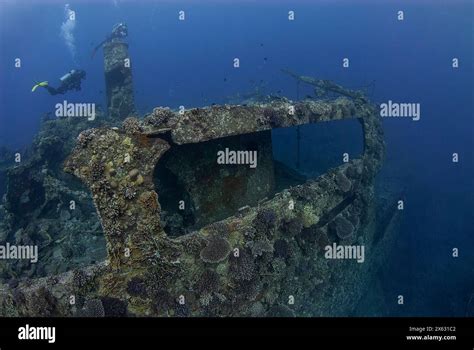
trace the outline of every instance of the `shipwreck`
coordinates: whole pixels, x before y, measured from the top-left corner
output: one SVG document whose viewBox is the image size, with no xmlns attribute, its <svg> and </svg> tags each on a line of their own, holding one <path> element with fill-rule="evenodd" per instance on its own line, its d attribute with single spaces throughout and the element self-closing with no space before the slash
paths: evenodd
<svg viewBox="0 0 474 350">
<path fill-rule="evenodd" d="M 7 316 L 338 316 L 351 314 L 366 292 L 389 250 L 395 230 L 397 210 L 389 210 L 382 226 L 376 218 L 374 180 L 383 163 L 385 148 L 380 118 L 375 108 L 363 93 L 346 89 L 330 81 L 290 74 L 299 82 L 313 86 L 317 95 L 332 94 L 334 98 L 309 98 L 297 101 L 281 98 L 245 104 L 219 105 L 175 111 L 159 106 L 143 118 L 135 117 L 130 68 L 124 69 L 120 63 L 128 56 L 126 44 L 113 42 L 104 48 L 107 90 L 107 106 L 112 119 L 80 132 L 73 148 L 64 163 L 64 171 L 77 177 L 86 185 L 95 208 L 104 234 L 107 255 L 103 261 L 40 278 L 17 278 L 14 283 L 0 285 L 0 315 Z M 363 153 L 316 178 L 279 190 L 275 184 L 275 166 L 272 155 L 271 130 L 345 119 L 358 119 L 363 131 Z M 216 153 L 227 148 L 255 151 L 258 156 L 258 166 L 221 165 L 216 162 Z M 325 248 L 334 244 L 364 246 L 365 260 L 325 259 Z M 169 191 L 170 180 L 176 189 Z M 112 126 L 122 119 L 121 127 Z M 20 176 L 27 170 L 16 170 Z"/>
</svg>

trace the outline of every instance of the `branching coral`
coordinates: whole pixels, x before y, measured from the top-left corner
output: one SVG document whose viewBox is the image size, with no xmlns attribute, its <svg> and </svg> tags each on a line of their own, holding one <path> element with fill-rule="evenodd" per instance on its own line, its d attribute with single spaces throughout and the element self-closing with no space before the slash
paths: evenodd
<svg viewBox="0 0 474 350">
<path fill-rule="evenodd" d="M 92 163 L 90 166 L 90 170 L 91 178 L 94 180 L 100 180 L 104 172 L 104 166 L 100 161 L 96 160 L 92 162 Z"/>
<path fill-rule="evenodd" d="M 81 146 L 83 148 L 85 148 L 90 141 L 94 138 L 95 133 L 95 129 L 89 129 L 82 131 L 77 137 L 77 144 Z"/>
<path fill-rule="evenodd" d="M 239 284 L 237 289 L 236 290 L 236 295 L 241 299 L 253 301 L 256 299 L 259 294 L 261 290 L 261 285 L 260 281 L 256 278 L 252 278 L 250 281 L 246 281 L 242 283 Z"/>
<path fill-rule="evenodd" d="M 253 225 L 258 233 L 265 235 L 272 229 L 276 226 L 277 216 L 274 210 L 265 208 L 258 211 L 256 216 L 253 222 Z"/>
<path fill-rule="evenodd" d="M 123 191 L 124 195 L 125 198 L 129 200 L 133 199 L 135 198 L 137 193 L 135 189 L 134 188 L 130 186 L 126 186 Z"/>
<path fill-rule="evenodd" d="M 255 227 L 251 226 L 247 228 L 244 231 L 244 235 L 251 239 L 253 239 L 254 238 L 256 234 L 256 230 Z"/>
<path fill-rule="evenodd" d="M 138 119 L 133 117 L 128 117 L 123 121 L 122 126 L 122 127 L 127 134 L 138 134 L 142 132 L 142 127 L 141 129 L 140 123 Z"/>
<path fill-rule="evenodd" d="M 77 316 L 82 317 L 104 317 L 105 313 L 103 305 L 100 299 L 91 299 L 86 301 L 82 309 L 78 310 L 77 312 Z"/>
<path fill-rule="evenodd" d="M 213 293 L 217 291 L 219 286 L 219 276 L 215 271 L 208 269 L 203 272 L 195 286 L 196 290 L 202 295 L 203 294 L 209 294 Z"/>
<path fill-rule="evenodd" d="M 119 237 L 123 235 L 123 231 L 120 225 L 113 225 L 107 230 L 107 234 L 111 237 Z"/>
<path fill-rule="evenodd" d="M 241 249 L 238 256 L 231 255 L 229 259 L 229 272 L 234 279 L 244 281 L 250 281 L 254 276 L 256 272 L 256 267 L 251 252 L 247 249 Z"/>
<path fill-rule="evenodd" d="M 74 289 L 78 290 L 82 289 L 89 283 L 89 279 L 87 275 L 81 270 L 75 270 L 73 273 L 72 281 L 72 285 Z"/>
<path fill-rule="evenodd" d="M 122 211 L 120 205 L 116 201 L 112 201 L 108 203 L 108 206 L 105 213 L 108 218 L 113 219 L 118 218 L 122 213 Z"/>
<path fill-rule="evenodd" d="M 260 239 L 256 241 L 250 241 L 246 243 L 246 246 L 251 249 L 252 255 L 255 257 L 262 256 L 264 252 L 265 253 L 272 253 L 273 251 L 273 247 L 270 241 L 264 237 L 264 238 Z"/>
</svg>

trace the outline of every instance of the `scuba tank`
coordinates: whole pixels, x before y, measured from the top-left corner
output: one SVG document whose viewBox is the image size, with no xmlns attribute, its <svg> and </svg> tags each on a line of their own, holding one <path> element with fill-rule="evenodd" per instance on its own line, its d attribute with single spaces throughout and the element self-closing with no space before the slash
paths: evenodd
<svg viewBox="0 0 474 350">
<path fill-rule="evenodd" d="M 70 78 L 75 72 L 75 70 L 72 70 L 60 78 L 61 83 L 62 82 Z"/>
</svg>

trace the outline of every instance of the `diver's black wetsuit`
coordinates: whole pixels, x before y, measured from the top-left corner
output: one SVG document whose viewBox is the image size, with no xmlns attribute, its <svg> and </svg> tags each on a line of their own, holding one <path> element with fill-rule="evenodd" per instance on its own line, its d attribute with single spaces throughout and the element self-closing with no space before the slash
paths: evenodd
<svg viewBox="0 0 474 350">
<path fill-rule="evenodd" d="M 51 95 L 65 94 L 68 91 L 72 90 L 81 91 L 81 83 L 82 79 L 85 79 L 86 73 L 82 70 L 74 70 L 69 73 L 64 80 L 62 80 L 60 85 L 57 89 L 48 85 L 44 86 Z"/>
</svg>

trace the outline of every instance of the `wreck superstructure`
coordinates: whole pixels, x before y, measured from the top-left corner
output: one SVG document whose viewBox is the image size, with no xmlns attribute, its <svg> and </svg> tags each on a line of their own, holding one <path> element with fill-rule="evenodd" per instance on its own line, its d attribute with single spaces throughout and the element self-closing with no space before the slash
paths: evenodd
<svg viewBox="0 0 474 350">
<path fill-rule="evenodd" d="M 336 316 L 350 313 L 363 294 L 386 253 L 392 237 L 391 223 L 396 214 L 390 215 L 382 233 L 376 229 L 373 181 L 383 162 L 384 144 L 380 118 L 375 109 L 363 95 L 355 94 L 348 93 L 336 99 L 291 101 L 286 99 L 246 105 L 220 105 L 186 110 L 182 113 L 159 107 L 142 119 L 131 117 L 125 119 L 121 128 L 103 127 L 86 130 L 79 134 L 75 148 L 65 163 L 65 171 L 81 179 L 90 190 L 104 232 L 107 248 L 107 261 L 58 275 L 20 283 L 14 288 L 3 287 L 0 310 L 2 315 L 123 316 Z M 273 194 L 273 168 L 270 133 L 272 129 L 357 117 L 363 129 L 364 149 L 362 156 L 330 170 L 322 176 Z M 188 193 L 182 202 L 198 213 L 196 230 L 173 235 L 165 232 L 160 203 L 161 196 L 154 183 L 154 174 L 163 159 L 166 167 Z M 259 151 L 258 169 L 216 167 L 215 152 L 229 146 L 242 144 Z M 329 260 L 324 257 L 325 247 L 334 243 L 363 245 L 366 249 L 365 263 L 347 260 Z M 71 295 L 77 302 L 71 305 Z"/>
<path fill-rule="evenodd" d="M 109 117 L 122 120 L 135 112 L 132 72 L 132 66 L 128 51 L 128 44 L 119 39 L 114 39 L 103 46 L 104 56 L 104 68 L 105 76 L 107 106 Z"/>
</svg>

